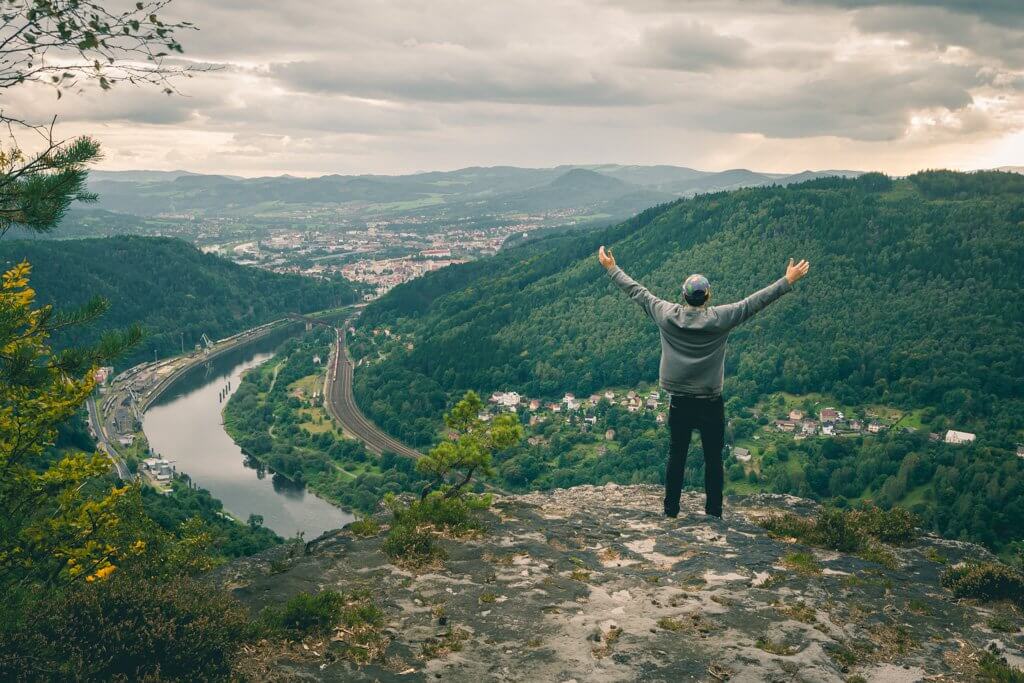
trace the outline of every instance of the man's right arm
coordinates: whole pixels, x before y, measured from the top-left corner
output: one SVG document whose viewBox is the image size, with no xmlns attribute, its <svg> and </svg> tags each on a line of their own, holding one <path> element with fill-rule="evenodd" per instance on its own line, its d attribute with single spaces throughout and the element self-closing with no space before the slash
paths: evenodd
<svg viewBox="0 0 1024 683">
<path fill-rule="evenodd" d="M 657 323 L 664 317 L 664 309 L 670 305 L 657 297 L 630 277 L 616 265 L 614 258 L 609 251 L 607 253 L 602 245 L 599 251 L 599 259 L 616 285 L 626 293 L 628 297 L 640 305 L 648 315 Z"/>
</svg>

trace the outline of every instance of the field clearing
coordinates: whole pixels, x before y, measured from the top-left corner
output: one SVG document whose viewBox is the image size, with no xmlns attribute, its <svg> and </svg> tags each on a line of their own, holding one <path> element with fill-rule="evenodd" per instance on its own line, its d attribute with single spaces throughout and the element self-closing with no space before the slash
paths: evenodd
<svg viewBox="0 0 1024 683">
<path fill-rule="evenodd" d="M 324 377 L 322 372 L 318 372 L 311 375 L 306 376 L 289 384 L 287 388 L 289 393 L 301 391 L 303 396 L 307 398 L 312 397 L 314 393 L 322 393 Z"/>
<path fill-rule="evenodd" d="M 326 432 L 330 432 L 334 430 L 334 423 L 322 408 L 316 408 L 300 408 L 296 413 L 304 420 L 299 423 L 299 427 L 305 429 L 313 434 L 318 434 Z M 321 418 L 318 424 L 317 418 Z"/>
</svg>

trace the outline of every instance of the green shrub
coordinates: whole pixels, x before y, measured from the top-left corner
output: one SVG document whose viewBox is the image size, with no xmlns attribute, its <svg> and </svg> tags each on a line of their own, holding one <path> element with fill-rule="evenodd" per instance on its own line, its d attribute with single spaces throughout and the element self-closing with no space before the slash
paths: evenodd
<svg viewBox="0 0 1024 683">
<path fill-rule="evenodd" d="M 792 553 L 783 558 L 783 564 L 787 567 L 803 575 L 817 575 L 822 573 L 822 569 L 820 564 L 812 554 L 803 552 Z"/>
<path fill-rule="evenodd" d="M 445 558 L 445 552 L 437 545 L 433 530 L 459 536 L 475 533 L 482 530 L 483 526 L 473 513 L 489 507 L 491 501 L 490 496 L 461 495 L 457 497 L 447 498 L 439 492 L 434 492 L 424 498 L 407 504 L 392 496 L 385 497 L 385 503 L 393 515 L 392 525 L 381 549 L 395 562 L 414 567 L 423 566 Z"/>
<path fill-rule="evenodd" d="M 821 512 L 816 521 L 810 537 L 812 544 L 818 546 L 842 552 L 853 552 L 860 548 L 864 542 L 864 538 L 860 528 L 856 525 L 853 515 L 849 512 L 833 508 L 825 508 Z"/>
<path fill-rule="evenodd" d="M 1024 606 L 1024 575 L 1010 567 L 998 562 L 984 562 L 980 563 L 970 563 L 950 568 L 942 575 L 940 582 L 942 586 L 950 590 L 957 598 L 969 598 L 985 601 L 1009 600 L 1020 606 Z"/>
<path fill-rule="evenodd" d="M 1009 666 L 1006 659 L 986 650 L 982 650 L 979 655 L 978 662 L 978 680 L 988 683 L 1024 683 L 1024 671 L 1018 668 Z"/>
<path fill-rule="evenodd" d="M 447 498 L 439 493 L 432 493 L 423 499 L 414 501 L 406 506 L 390 499 L 387 503 L 394 516 L 396 524 L 407 525 L 429 525 L 438 530 L 456 535 L 463 535 L 473 533 L 484 528 L 474 513 L 489 508 L 491 500 L 489 495 L 478 496 L 465 494 L 458 497 Z"/>
<path fill-rule="evenodd" d="M 888 510 L 884 510 L 873 506 L 865 506 L 850 513 L 856 525 L 867 535 L 881 542 L 900 545 L 909 543 L 917 538 L 917 531 L 920 521 L 917 516 L 904 508 L 894 507 Z"/>
<path fill-rule="evenodd" d="M 328 590 L 315 594 L 303 592 L 291 597 L 282 607 L 266 607 L 261 614 L 261 621 L 272 630 L 298 636 L 324 633 L 340 622 L 345 604 L 344 595 L 335 591 Z"/>
<path fill-rule="evenodd" d="M 879 542 L 886 543 L 905 544 L 916 538 L 918 520 L 913 514 L 901 508 L 895 508 L 885 511 L 873 506 L 865 506 L 854 510 L 843 510 L 832 507 L 823 508 L 816 518 L 807 518 L 791 513 L 770 516 L 758 523 L 772 535 L 779 537 L 792 537 L 806 544 L 847 553 L 861 552 L 869 559 L 883 557 L 883 552 L 876 547 Z"/>
<path fill-rule="evenodd" d="M 857 556 L 863 559 L 883 566 L 889 569 L 897 569 L 900 565 L 898 558 L 882 544 L 876 541 L 872 541 L 860 548 L 857 552 Z"/>
<path fill-rule="evenodd" d="M 50 593 L 22 601 L 0 622 L 0 680 L 228 680 L 242 645 L 255 639 L 256 632 L 246 610 L 235 598 L 209 585 L 190 578 L 160 579 L 119 571 L 106 581 L 79 585 L 65 593 Z"/>
<path fill-rule="evenodd" d="M 758 521 L 759 525 L 768 531 L 770 535 L 783 538 L 790 537 L 802 540 L 809 538 L 815 529 L 815 519 L 807 518 L 791 513 L 782 514 L 769 516 Z"/>
<path fill-rule="evenodd" d="M 342 612 L 341 619 L 341 624 L 349 628 L 353 628 L 361 626 L 367 626 L 378 627 L 383 625 L 384 619 L 384 614 L 382 610 L 374 604 L 368 600 L 368 596 L 364 596 L 363 598 L 346 605 Z"/>
<path fill-rule="evenodd" d="M 986 625 L 994 631 L 1005 633 L 1016 633 L 1021 629 L 1013 618 L 1005 614 L 995 614 L 987 620 Z"/>
<path fill-rule="evenodd" d="M 361 537 L 369 537 L 376 536 L 380 531 L 380 524 L 371 517 L 361 517 L 347 525 L 346 529 L 356 536 Z"/>
<path fill-rule="evenodd" d="M 383 552 L 394 562 L 414 567 L 424 566 L 445 558 L 445 551 L 438 546 L 432 533 L 416 526 L 400 523 L 392 526 L 382 546 Z"/>
</svg>

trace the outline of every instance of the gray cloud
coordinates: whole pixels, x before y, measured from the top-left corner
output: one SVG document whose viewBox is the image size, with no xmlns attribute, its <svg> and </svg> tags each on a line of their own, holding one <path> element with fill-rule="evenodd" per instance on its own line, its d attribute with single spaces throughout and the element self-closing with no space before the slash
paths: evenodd
<svg viewBox="0 0 1024 683">
<path fill-rule="evenodd" d="M 369 51 L 357 56 L 342 56 L 329 60 L 307 60 L 270 65 L 270 74 L 288 87 L 307 92 L 335 93 L 371 98 L 449 102 L 479 101 L 580 106 L 618 106 L 637 101 L 659 100 L 656 90 L 645 90 L 601 64 L 593 64 L 577 59 L 571 53 L 536 49 L 497 51 L 474 51 L 460 45 L 444 44 L 391 45 L 385 50 Z"/>
<path fill-rule="evenodd" d="M 1024 68 L 1024 27 L 1017 29 L 998 26 L 973 16 L 966 16 L 949 11 L 932 9 L 879 7 L 856 12 L 854 21 L 857 28 L 866 33 L 881 34 L 896 38 L 901 37 L 909 39 L 917 49 L 943 52 L 951 48 L 959 47 L 967 49 L 979 56 L 988 58 L 1011 68 Z"/>
<path fill-rule="evenodd" d="M 1024 129 L 1024 13 L 1016 2 L 837 0 L 578 0 L 514 0 L 495 4 L 462 0 L 288 3 L 271 0 L 174 0 L 166 18 L 193 20 L 202 30 L 181 35 L 188 59 L 220 63 L 222 70 L 179 83 L 187 97 L 165 97 L 153 91 L 129 88 L 68 94 L 58 103 L 46 92 L 24 89 L 3 93 L 3 108 L 44 119 L 56 111 L 72 130 L 101 133 L 117 163 L 188 166 L 232 172 L 383 171 L 494 163 L 549 164 L 590 161 L 666 162 L 715 167 L 745 165 L 779 168 L 770 153 L 806 166 L 861 167 L 883 157 L 896 168 L 920 158 L 936 166 L 944 149 L 980 148 Z M 814 150 L 828 149 L 825 159 L 813 164 Z"/>
<path fill-rule="evenodd" d="M 891 71 L 876 62 L 839 64 L 817 77 L 785 90 L 768 88 L 753 92 L 740 90 L 727 96 L 733 106 L 720 106 L 708 112 L 703 123 L 711 128 L 739 132 L 754 132 L 785 138 L 831 135 L 871 141 L 894 140 L 905 134 L 914 112 L 939 109 L 951 112 L 962 112 L 974 102 L 970 89 L 982 85 L 988 80 L 973 68 L 936 64 Z"/>
<path fill-rule="evenodd" d="M 827 6 L 843 9 L 858 9 L 884 7 L 895 8 L 904 8 L 913 7 L 934 10 L 943 10 L 963 15 L 975 17 L 994 25 L 1005 26 L 1024 27 L 1024 5 L 1018 0 L 785 0 L 791 4 L 809 6 Z"/>
<path fill-rule="evenodd" d="M 676 21 L 648 30 L 644 35 L 640 45 L 630 56 L 629 63 L 640 66 L 688 71 L 705 71 L 721 67 L 737 67 L 746 63 L 752 47 L 749 41 L 739 37 L 722 35 L 709 26 L 693 21 Z"/>
</svg>

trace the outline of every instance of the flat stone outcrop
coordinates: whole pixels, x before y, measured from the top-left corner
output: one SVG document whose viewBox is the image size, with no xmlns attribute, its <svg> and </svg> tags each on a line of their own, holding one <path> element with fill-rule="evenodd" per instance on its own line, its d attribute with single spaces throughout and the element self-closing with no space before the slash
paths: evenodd
<svg viewBox="0 0 1024 683">
<path fill-rule="evenodd" d="M 312 544 L 308 554 L 279 548 L 228 566 L 217 576 L 252 608 L 277 603 L 300 591 L 366 589 L 386 614 L 386 654 L 361 668 L 341 655 L 341 642 L 328 637 L 284 649 L 258 667 L 265 680 L 386 681 L 808 681 L 970 681 L 980 651 L 990 645 L 1013 666 L 1023 665 L 1020 614 L 1008 606 L 981 606 L 956 600 L 938 584 L 941 573 L 952 563 L 991 556 L 978 546 L 925 536 L 909 547 L 890 549 L 899 564 L 894 569 L 851 555 L 816 549 L 772 537 L 754 523 L 759 517 L 783 511 L 812 514 L 816 504 L 789 496 L 762 495 L 728 499 L 724 521 L 705 517 L 701 494 L 686 493 L 678 519 L 660 516 L 661 488 L 607 484 L 497 498 L 487 518 L 489 532 L 476 538 L 441 540 L 448 556 L 443 565 L 416 573 L 394 566 L 379 549 L 384 536 L 357 538 L 344 531 Z M 1009 610 L 1018 632 L 993 631 L 987 624 L 997 611 Z"/>
</svg>

